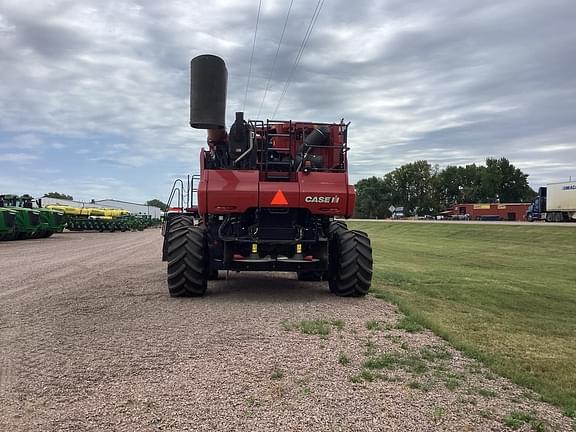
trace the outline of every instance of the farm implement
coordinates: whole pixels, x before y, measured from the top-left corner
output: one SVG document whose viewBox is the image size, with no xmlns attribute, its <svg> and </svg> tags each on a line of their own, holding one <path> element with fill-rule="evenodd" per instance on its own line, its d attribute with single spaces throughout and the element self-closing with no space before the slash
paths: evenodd
<svg viewBox="0 0 576 432">
<path fill-rule="evenodd" d="M 41 208 L 33 208 L 33 198 L 28 195 L 19 196 L 13 195 L 0 195 L 0 213 L 2 216 L 0 223 L 0 240 L 8 240 L 38 238 L 47 238 L 57 232 L 62 232 L 65 226 L 65 222 L 63 214 L 57 211 Z"/>
<path fill-rule="evenodd" d="M 163 260 L 168 262 L 167 274 L 168 290 L 172 297 L 205 295 L 208 280 L 217 278 L 219 270 L 246 271 L 279 271 L 296 272 L 299 280 L 326 280 L 331 293 L 340 296 L 364 296 L 370 288 L 372 276 L 372 251 L 369 238 L 364 232 L 348 229 L 346 223 L 335 218 L 352 217 L 355 201 L 355 188 L 348 182 L 347 141 L 348 124 L 266 120 L 246 120 L 243 112 L 238 112 L 228 133 L 225 127 L 225 111 L 227 87 L 227 70 L 223 59 L 210 55 L 201 55 L 191 61 L 190 123 L 192 127 L 207 130 L 208 149 L 202 149 L 200 155 L 200 174 L 197 189 L 197 207 L 167 213 L 164 228 Z"/>
<path fill-rule="evenodd" d="M 65 215 L 66 224 L 66 228 L 71 231 L 97 231 L 102 232 L 107 231 L 112 232 L 119 231 L 123 232 L 137 230 L 141 231 L 150 226 L 158 225 L 160 222 L 147 216 L 131 215 L 127 210 L 121 209 L 104 208 L 82 207 L 83 208 L 64 205 L 48 205 L 47 208 L 60 211 Z"/>
</svg>

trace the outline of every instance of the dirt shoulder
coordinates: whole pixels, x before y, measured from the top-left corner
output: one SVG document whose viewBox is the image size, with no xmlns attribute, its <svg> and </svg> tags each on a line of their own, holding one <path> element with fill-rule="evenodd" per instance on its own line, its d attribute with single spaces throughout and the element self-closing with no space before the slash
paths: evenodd
<svg viewBox="0 0 576 432">
<path fill-rule="evenodd" d="M 514 415 L 507 420 L 527 431 L 538 427 L 540 421 L 547 430 L 571 430 L 571 422 L 556 408 L 542 402 L 534 394 L 490 373 L 474 361 L 464 357 L 430 332 L 418 330 L 392 306 L 376 298 L 348 299 L 332 297 L 323 283 L 297 282 L 291 274 L 231 274 L 228 280 L 211 281 L 205 299 L 173 299 L 168 296 L 165 281 L 165 264 L 160 261 L 161 238 L 158 229 L 143 232 L 102 234 L 66 233 L 47 239 L 0 244 L 0 430 L 22 431 L 43 430 L 73 431 L 90 430 L 144 431 L 167 430 L 335 430 L 356 431 L 379 430 L 433 430 L 460 431 L 511 430 L 503 419 L 515 412 L 530 416 Z"/>
</svg>

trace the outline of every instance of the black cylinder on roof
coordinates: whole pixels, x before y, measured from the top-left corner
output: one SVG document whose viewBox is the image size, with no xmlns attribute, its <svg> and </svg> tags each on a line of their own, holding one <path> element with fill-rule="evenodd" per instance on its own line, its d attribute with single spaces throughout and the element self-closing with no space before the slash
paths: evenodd
<svg viewBox="0 0 576 432">
<path fill-rule="evenodd" d="M 221 129 L 225 127 L 226 100 L 227 90 L 227 71 L 225 63 L 221 58 L 213 55 L 201 55 L 191 59 L 191 80 L 190 103 L 190 125 L 195 128 L 202 129 Z"/>
<path fill-rule="evenodd" d="M 323 126 L 314 129 L 304 140 L 304 144 L 307 146 L 323 146 L 329 144 L 329 138 L 330 130 L 327 126 Z"/>
</svg>

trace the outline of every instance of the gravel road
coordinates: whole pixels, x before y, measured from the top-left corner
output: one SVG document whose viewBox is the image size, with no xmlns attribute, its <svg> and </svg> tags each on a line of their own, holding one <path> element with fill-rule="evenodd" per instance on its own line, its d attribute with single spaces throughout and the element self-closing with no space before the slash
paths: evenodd
<svg viewBox="0 0 576 432">
<path fill-rule="evenodd" d="M 0 243 L 0 431 L 212 431 L 219 430 L 290 431 L 467 431 L 510 430 L 503 419 L 516 410 L 532 415 L 532 425 L 525 423 L 519 430 L 530 430 L 541 421 L 550 430 L 571 430 L 571 423 L 558 409 L 539 401 L 538 396 L 494 375 L 475 362 L 464 357 L 428 331 L 407 332 L 397 308 L 374 297 L 350 299 L 332 297 L 323 283 L 299 282 L 290 274 L 230 274 L 227 280 L 210 281 L 208 295 L 201 299 L 173 299 L 168 296 L 165 280 L 165 264 L 160 261 L 161 237 L 159 230 L 119 233 L 63 233 L 48 239 Z M 324 335 L 307 334 L 316 330 L 330 332 Z"/>
</svg>

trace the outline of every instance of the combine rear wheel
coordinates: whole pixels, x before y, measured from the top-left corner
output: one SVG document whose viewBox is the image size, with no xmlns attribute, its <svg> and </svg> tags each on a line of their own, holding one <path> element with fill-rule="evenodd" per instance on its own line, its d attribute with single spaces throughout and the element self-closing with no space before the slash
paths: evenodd
<svg viewBox="0 0 576 432">
<path fill-rule="evenodd" d="M 334 234 L 338 233 L 349 230 L 348 229 L 347 224 L 343 221 L 336 220 L 332 221 L 328 227 L 327 234 L 328 238 L 331 239 Z"/>
<path fill-rule="evenodd" d="M 196 297 L 204 295 L 207 287 L 208 274 L 206 262 L 206 231 L 202 228 L 196 227 L 174 220 L 171 225 L 167 233 L 168 277 L 167 279 L 169 292 L 172 297 Z"/>
<path fill-rule="evenodd" d="M 162 228 L 162 236 L 164 236 L 162 255 L 162 261 L 168 261 L 168 246 L 169 232 L 173 231 L 177 231 L 182 229 L 186 229 L 194 226 L 194 222 L 192 218 L 184 215 L 176 215 L 164 221 Z M 134 230 L 134 227 L 131 228 Z"/>
<path fill-rule="evenodd" d="M 347 297 L 358 297 L 366 295 L 371 285 L 373 260 L 372 259 L 372 251 L 369 238 L 364 232 L 339 228 L 335 230 L 334 234 L 330 240 L 330 261 L 329 284 L 330 291 L 335 295 Z"/>
</svg>

